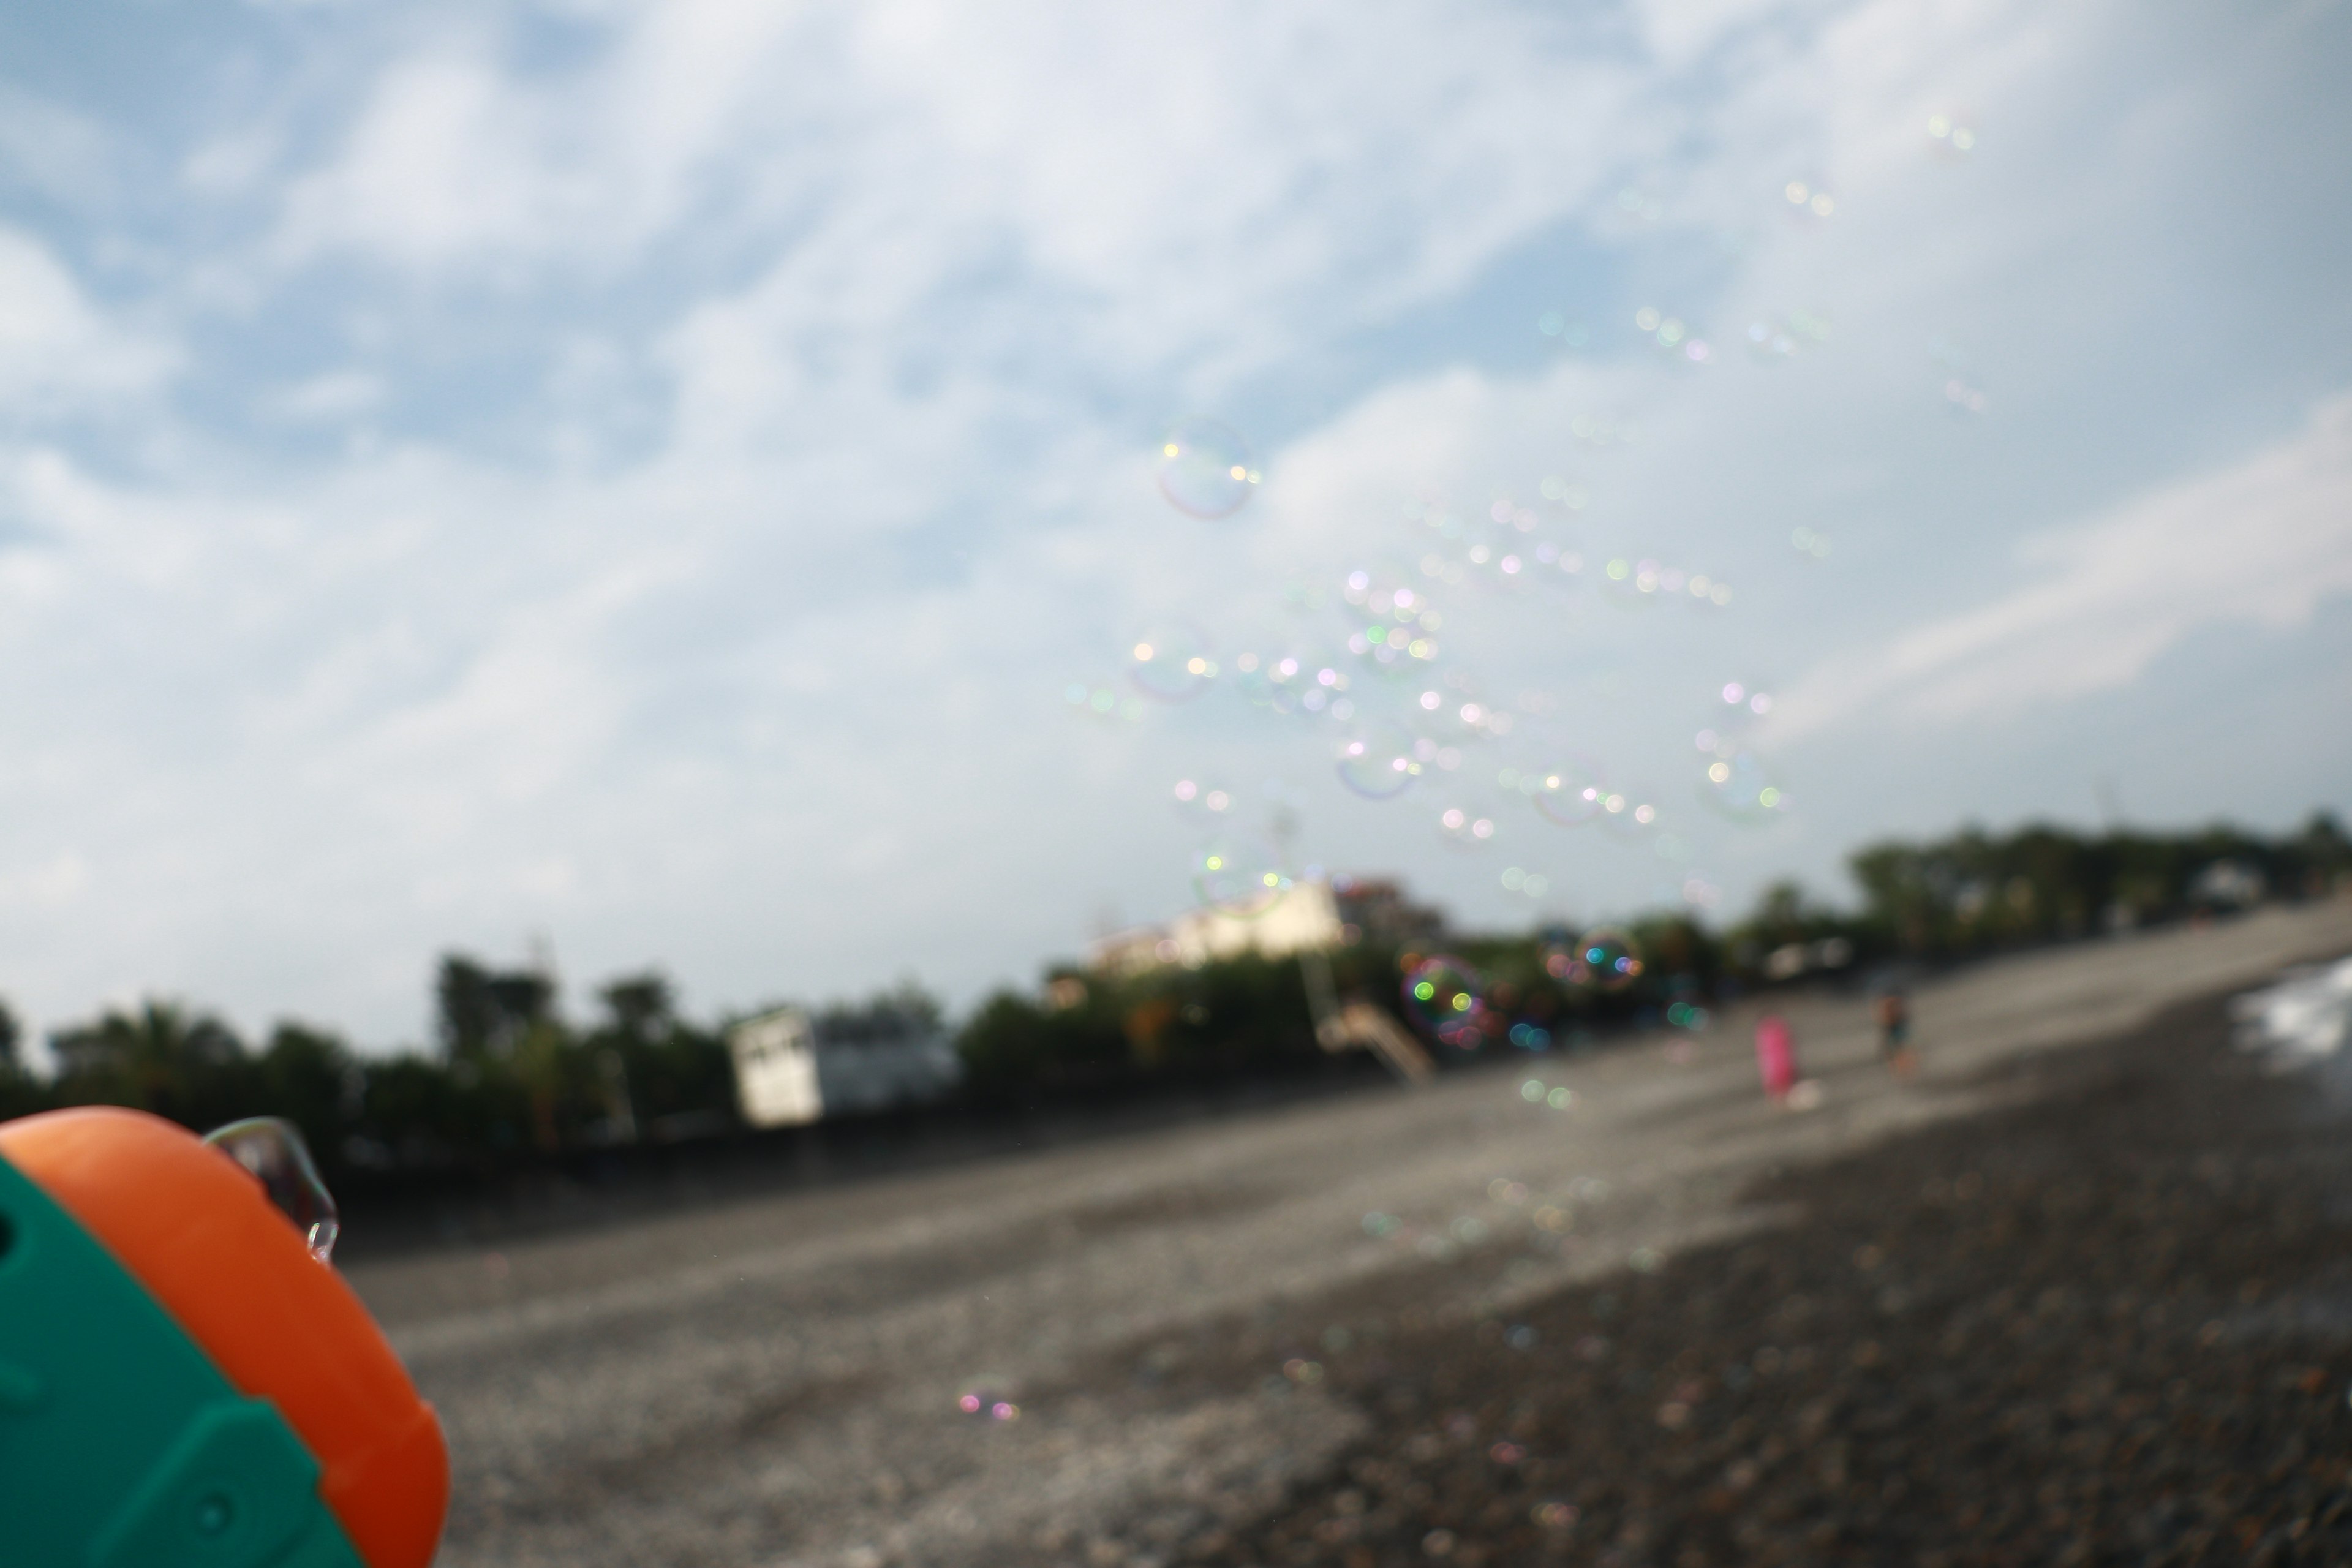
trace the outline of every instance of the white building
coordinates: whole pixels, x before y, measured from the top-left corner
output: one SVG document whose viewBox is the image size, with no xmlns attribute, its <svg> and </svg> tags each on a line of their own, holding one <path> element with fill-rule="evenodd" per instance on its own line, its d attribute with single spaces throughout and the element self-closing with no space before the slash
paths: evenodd
<svg viewBox="0 0 2352 1568">
<path fill-rule="evenodd" d="M 805 1012 L 784 1006 L 734 1025 L 727 1035 L 742 1115 L 751 1126 L 765 1128 L 811 1123 L 824 1117 L 881 1110 L 942 1099 L 961 1080 L 961 1064 L 947 1038 L 936 1031 L 856 1042 L 819 1042 Z"/>
<path fill-rule="evenodd" d="M 1131 974 L 1171 964 L 1191 967 L 1250 952 L 1271 958 L 1337 946 L 1341 939 L 1341 921 L 1330 886 L 1322 881 L 1301 881 L 1292 886 L 1264 910 L 1246 917 L 1208 908 L 1185 911 L 1162 926 L 1135 928 L 1103 938 L 1089 945 L 1088 965 L 1099 973 Z"/>
</svg>

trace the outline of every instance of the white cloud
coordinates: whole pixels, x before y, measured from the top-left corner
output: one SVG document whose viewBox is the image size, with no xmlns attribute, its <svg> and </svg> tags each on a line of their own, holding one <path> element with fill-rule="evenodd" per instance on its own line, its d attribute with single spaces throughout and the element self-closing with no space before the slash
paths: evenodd
<svg viewBox="0 0 2352 1568">
<path fill-rule="evenodd" d="M 261 404 L 265 411 L 276 417 L 297 423 L 330 423 L 341 421 L 374 409 L 384 399 L 385 388 L 380 376 L 362 371 L 344 370 L 312 377 L 264 396 Z"/>
<path fill-rule="evenodd" d="M 2320 405 L 2305 431 L 2228 469 L 2171 485 L 2089 523 L 2030 539 L 2019 552 L 2029 580 L 1989 604 L 1931 620 L 1885 647 L 1853 650 L 1812 673 L 1785 695 L 1777 731 L 1783 741 L 1863 720 L 1997 720 L 2036 705 L 2076 699 L 2137 680 L 2161 654 L 2208 626 L 2241 622 L 2282 630 L 2305 623 L 2324 601 L 2352 592 L 2352 394 Z"/>
<path fill-rule="evenodd" d="M 0 226 L 0 407 L 35 414 L 89 405 L 100 399 L 150 391 L 163 381 L 179 361 L 173 347 L 121 326 L 90 301 L 74 277 L 46 247 L 21 231 Z"/>
</svg>

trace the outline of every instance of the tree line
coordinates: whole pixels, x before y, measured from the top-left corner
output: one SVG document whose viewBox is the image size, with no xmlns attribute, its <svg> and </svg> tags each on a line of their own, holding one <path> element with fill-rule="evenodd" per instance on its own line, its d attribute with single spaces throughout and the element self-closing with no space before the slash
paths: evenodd
<svg viewBox="0 0 2352 1568">
<path fill-rule="evenodd" d="M 250 1043 L 203 1009 L 156 999 L 52 1033 L 49 1073 L 28 1068 L 17 1019 L 0 1005 L 0 1118 L 81 1102 L 139 1106 L 200 1130 L 248 1114 L 281 1114 L 299 1125 L 333 1183 L 389 1184 L 437 1175 L 478 1177 L 608 1149 L 725 1136 L 739 1129 L 725 1020 L 688 1018 L 659 972 L 620 976 L 594 988 L 586 1017 L 570 1016 L 550 975 L 449 954 L 434 973 L 434 1041 L 387 1056 L 357 1051 L 331 1031 L 288 1021 Z M 1560 960 L 1583 934 L 1559 929 L 1358 940 L 1328 954 L 1333 993 L 1383 1006 L 1410 1026 L 1399 976 L 1441 951 L 1476 975 L 1486 1049 L 1569 1047 L 1632 1027 L 1702 1027 L 1708 1008 L 1742 989 L 1866 973 L 1889 962 L 1937 965 L 2017 948 L 2230 913 L 2257 901 L 2332 895 L 2352 886 L 2352 844 L 2331 816 L 2316 816 L 2299 831 L 2272 838 L 2223 826 L 2173 835 L 2123 831 L 2089 835 L 2037 824 L 2001 836 L 1972 828 L 1932 843 L 1874 843 L 1848 858 L 1859 902 L 1843 909 L 1787 882 L 1769 888 L 1748 915 L 1719 931 L 1684 914 L 1649 916 L 1623 927 L 1640 967 L 1612 988 L 1595 985 Z M 982 1001 L 953 1034 L 974 1110 L 1129 1093 L 1157 1086 L 1327 1070 L 1300 962 L 1245 955 L 1190 968 L 1171 964 L 1119 976 L 1055 963 L 1035 991 L 1003 990 Z M 813 1009 L 818 1037 L 843 1047 L 945 1028 L 939 1001 L 910 981 L 871 996 Z"/>
</svg>

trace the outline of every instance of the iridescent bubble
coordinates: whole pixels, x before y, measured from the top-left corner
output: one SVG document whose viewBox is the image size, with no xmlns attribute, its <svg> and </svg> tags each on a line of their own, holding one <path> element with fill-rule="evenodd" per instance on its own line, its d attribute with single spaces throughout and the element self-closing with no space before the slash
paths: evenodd
<svg viewBox="0 0 2352 1568">
<path fill-rule="evenodd" d="M 1424 1032 L 1444 1044 L 1461 1049 L 1473 1049 L 1484 1040 L 1488 1016 L 1483 981 L 1470 966 L 1457 958 L 1441 955 L 1422 960 L 1408 970 L 1402 983 L 1402 997 L 1407 1014 Z"/>
<path fill-rule="evenodd" d="M 1751 358 L 1767 364 L 1784 363 L 1827 341 L 1831 325 L 1825 317 L 1810 311 L 1791 310 L 1750 321 L 1745 335 Z"/>
<path fill-rule="evenodd" d="M 1728 732 L 1735 732 L 1770 713 L 1776 705 L 1775 694 L 1759 684 L 1735 680 L 1726 682 L 1717 693 L 1721 704 L 1715 723 Z"/>
<path fill-rule="evenodd" d="M 1200 826 L 1217 827 L 1232 823 L 1239 813 L 1239 795 L 1227 783 L 1209 773 L 1195 773 L 1177 780 L 1170 795 L 1179 816 Z"/>
<path fill-rule="evenodd" d="M 1943 396 L 1948 405 L 1956 413 L 1965 416 L 1980 416 L 1988 410 L 1990 399 L 1978 384 L 1969 354 L 1958 343 L 1943 336 L 1930 341 L 1927 351 L 1941 380 Z"/>
<path fill-rule="evenodd" d="M 1750 824 L 1765 821 L 1787 808 L 1789 798 L 1762 762 L 1751 751 L 1722 744 L 1706 760 L 1698 784 L 1703 803 L 1731 821 Z"/>
<path fill-rule="evenodd" d="M 1796 212 L 1818 218 L 1826 218 L 1836 211 L 1836 200 L 1830 193 L 1810 186 L 1803 181 L 1791 181 L 1784 187 L 1783 196 Z"/>
<path fill-rule="evenodd" d="M 1613 605 L 1625 609 L 1650 609 L 1664 602 L 1663 584 L 1667 564 L 1654 558 L 1618 555 L 1606 558 L 1601 566 L 1601 582 L 1604 596 Z"/>
<path fill-rule="evenodd" d="M 1949 158 L 1966 158 L 1975 148 L 1979 137 L 1964 111 L 1949 110 L 1931 114 L 1925 124 L 1930 150 L 1939 155 Z"/>
<path fill-rule="evenodd" d="M 1474 797 L 1457 795 L 1437 810 L 1436 820 L 1440 839 L 1450 847 L 1464 851 L 1481 850 L 1493 844 L 1498 831 L 1498 812 L 1490 804 Z"/>
<path fill-rule="evenodd" d="M 1210 419 L 1192 418 L 1178 422 L 1164 435 L 1160 449 L 1157 478 L 1161 492 L 1179 509 L 1198 518 L 1213 519 L 1229 516 L 1244 505 L 1262 479 L 1245 442 L 1232 429 Z"/>
<path fill-rule="evenodd" d="M 1559 826 L 1574 827 L 1593 820 L 1602 810 L 1611 791 L 1597 764 L 1582 759 L 1563 757 L 1521 777 L 1538 811 L 1547 819 Z"/>
<path fill-rule="evenodd" d="M 1414 737 L 1398 726 L 1383 723 L 1367 726 L 1346 737 L 1337 749 L 1337 771 L 1342 783 L 1351 791 L 1368 799 L 1385 800 L 1402 795 L 1423 772 L 1423 763 L 1415 753 Z"/>
<path fill-rule="evenodd" d="M 1138 636 L 1126 650 L 1129 679 L 1143 694 L 1166 702 L 1184 701 L 1197 696 L 1220 671 L 1205 638 L 1194 628 L 1178 622 L 1152 626 Z"/>
<path fill-rule="evenodd" d="M 1201 904 L 1232 917 L 1248 919 L 1265 913 L 1288 891 L 1294 882 L 1276 847 L 1248 835 L 1228 834 L 1202 847 L 1193 856 L 1193 887 Z"/>
<path fill-rule="evenodd" d="M 1631 936 L 1612 928 L 1602 927 L 1591 930 L 1555 947 L 1548 953 L 1547 969 L 1571 985 L 1604 992 L 1619 992 L 1632 984 L 1643 969 Z"/>
<path fill-rule="evenodd" d="M 314 1258 L 328 1262 L 341 1230 L 337 1206 L 320 1175 L 299 1130 L 292 1122 L 275 1117 L 254 1117 L 228 1123 L 207 1133 L 202 1142 L 217 1148 L 258 1180 L 268 1198 L 300 1231 Z"/>
<path fill-rule="evenodd" d="M 1661 816 L 1656 790 L 1646 785 L 1609 788 L 1601 797 L 1601 809 L 1595 818 L 1610 836 L 1626 843 L 1643 838 L 1657 826 Z"/>
</svg>

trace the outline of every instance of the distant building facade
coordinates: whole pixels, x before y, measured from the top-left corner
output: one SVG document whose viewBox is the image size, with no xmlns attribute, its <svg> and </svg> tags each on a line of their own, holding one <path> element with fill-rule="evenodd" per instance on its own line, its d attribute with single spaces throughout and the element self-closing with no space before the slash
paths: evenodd
<svg viewBox="0 0 2352 1568">
<path fill-rule="evenodd" d="M 1189 910 L 1163 924 L 1135 927 L 1103 937 L 1088 945 L 1087 966 L 1098 974 L 1128 977 L 1164 966 L 1194 967 L 1251 952 L 1269 959 L 1369 941 L 1402 947 L 1430 944 L 1442 939 L 1446 924 L 1440 910 L 1410 902 L 1397 879 L 1342 877 L 1296 883 L 1268 908 L 1252 916 L 1236 915 L 1211 908 Z"/>
<path fill-rule="evenodd" d="M 749 1124 L 761 1128 L 807 1124 L 824 1118 L 883 1110 L 937 1100 L 951 1092 L 961 1079 L 961 1064 L 945 1033 L 934 1028 L 852 1041 L 821 1040 L 807 1013 L 797 1007 L 782 1006 L 732 1026 L 727 1036 L 741 1112 Z"/>
<path fill-rule="evenodd" d="M 1270 958 L 1335 946 L 1342 940 L 1341 921 L 1330 885 L 1318 881 L 1297 882 L 1264 910 L 1247 917 L 1207 908 L 1186 911 L 1163 925 L 1139 927 L 1113 933 L 1089 944 L 1088 966 L 1099 973 L 1130 975 L 1170 965 L 1192 967 L 1252 952 Z"/>
</svg>

